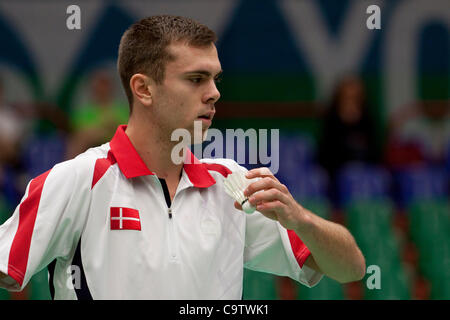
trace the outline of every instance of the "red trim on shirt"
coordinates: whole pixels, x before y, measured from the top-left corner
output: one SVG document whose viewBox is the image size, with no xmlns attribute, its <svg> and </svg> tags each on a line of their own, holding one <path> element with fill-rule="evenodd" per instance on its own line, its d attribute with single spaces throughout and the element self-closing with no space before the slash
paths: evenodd
<svg viewBox="0 0 450 320">
<path fill-rule="evenodd" d="M 231 170 L 226 167 L 226 166 L 219 164 L 208 163 L 204 163 L 204 167 L 205 166 L 207 170 L 210 170 L 218 172 L 224 176 L 225 177 L 232 173 Z"/>
<path fill-rule="evenodd" d="M 8 274 L 22 286 L 26 271 L 29 254 L 30 245 L 40 201 L 45 181 L 50 171 L 49 170 L 31 181 L 27 198 L 19 205 L 19 225 L 12 243 L 9 256 L 8 269 Z"/>
<path fill-rule="evenodd" d="M 128 178 L 132 178 L 140 176 L 149 175 L 155 174 L 149 170 L 137 152 L 129 138 L 125 132 L 127 125 L 120 125 L 117 129 L 115 134 L 113 138 L 110 142 L 111 150 L 117 160 L 118 165 L 123 174 Z"/>
<path fill-rule="evenodd" d="M 310 254 L 310 251 L 298 236 L 293 230 L 287 230 L 291 246 L 292 249 L 295 257 L 300 267 L 302 268 L 304 263 Z"/>
<path fill-rule="evenodd" d="M 190 180 L 195 187 L 202 188 L 206 188 L 216 183 L 215 179 L 210 175 L 208 171 L 205 163 L 200 162 L 190 150 L 186 148 L 185 162 L 183 167 Z"/>
<path fill-rule="evenodd" d="M 115 158 L 122 173 L 128 178 L 132 178 L 147 175 L 153 175 L 154 173 L 150 171 L 134 147 L 129 138 L 125 132 L 127 125 L 120 125 L 110 143 L 111 150 Z M 194 186 L 200 188 L 208 187 L 212 185 L 216 182 L 205 167 L 192 153 L 189 149 L 187 149 L 186 156 L 189 160 L 183 167 Z"/>
<path fill-rule="evenodd" d="M 95 164 L 93 177 L 91 189 L 93 189 L 96 184 L 103 176 L 109 168 L 117 162 L 114 156 L 111 151 L 109 151 L 107 157 L 108 158 L 105 158 L 97 159 Z"/>
</svg>

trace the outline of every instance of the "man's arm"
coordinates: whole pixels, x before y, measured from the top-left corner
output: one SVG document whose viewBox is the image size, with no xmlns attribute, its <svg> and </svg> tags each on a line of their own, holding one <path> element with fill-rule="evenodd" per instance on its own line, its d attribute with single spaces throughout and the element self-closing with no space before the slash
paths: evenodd
<svg viewBox="0 0 450 320">
<path fill-rule="evenodd" d="M 0 226 L 0 273 L 0 287 L 13 291 L 19 291 L 25 287 L 34 274 L 49 264 L 56 257 L 66 257 L 68 248 L 72 248 L 78 239 L 87 217 L 91 194 L 92 171 L 94 171 L 95 161 L 81 157 L 76 160 L 71 160 L 56 165 L 48 171 L 31 180 L 27 186 L 24 196 L 9 220 Z M 39 236 L 35 237 L 37 231 Z"/>
<path fill-rule="evenodd" d="M 310 222 L 302 225 L 301 229 L 294 230 L 301 238 L 312 254 L 304 263 L 309 267 L 325 274 L 331 278 L 343 283 L 361 280 L 365 274 L 365 260 L 353 237 L 347 229 L 341 225 L 325 220 L 303 208 L 299 210 L 305 210 L 307 215 L 309 215 Z"/>
<path fill-rule="evenodd" d="M 297 203 L 288 190 L 267 168 L 259 168 L 248 171 L 247 175 L 249 179 L 258 177 L 262 178 L 248 187 L 244 194 L 249 197 L 249 202 L 257 208 L 264 216 L 277 221 L 285 228 L 295 231 L 312 254 L 305 262 L 307 266 L 328 276 L 342 283 L 360 280 L 365 276 L 365 260 L 353 237 L 347 229 L 341 225 L 325 220 L 314 214 Z M 236 203 L 236 207 L 240 209 L 240 206 Z"/>
</svg>

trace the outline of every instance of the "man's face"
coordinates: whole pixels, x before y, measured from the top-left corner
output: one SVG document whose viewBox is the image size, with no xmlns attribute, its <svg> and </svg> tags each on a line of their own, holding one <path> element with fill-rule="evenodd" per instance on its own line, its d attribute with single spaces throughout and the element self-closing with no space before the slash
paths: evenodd
<svg viewBox="0 0 450 320">
<path fill-rule="evenodd" d="M 176 58 L 172 61 L 168 62 L 165 67 L 165 77 L 162 84 L 156 86 L 153 94 L 152 92 L 153 103 L 152 112 L 158 121 L 158 125 L 165 135 L 169 135 L 176 129 L 183 128 L 188 130 L 191 134 L 192 140 L 194 136 L 194 121 L 201 121 L 203 135 L 210 126 L 215 112 L 215 102 L 220 98 L 220 94 L 216 87 L 216 81 L 221 72 L 221 66 L 219 61 L 216 47 L 212 44 L 207 47 L 194 47 L 181 43 L 171 44 L 168 48 L 169 52 Z"/>
</svg>

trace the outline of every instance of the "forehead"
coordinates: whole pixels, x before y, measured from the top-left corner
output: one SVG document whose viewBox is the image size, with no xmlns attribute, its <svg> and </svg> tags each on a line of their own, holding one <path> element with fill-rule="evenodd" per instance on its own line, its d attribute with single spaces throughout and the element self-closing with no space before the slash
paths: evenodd
<svg viewBox="0 0 450 320">
<path fill-rule="evenodd" d="M 166 72 L 174 72 L 179 73 L 188 72 L 194 70 L 201 70 L 208 71 L 212 74 L 215 74 L 221 71 L 221 65 L 218 56 L 217 50 L 214 44 L 206 47 L 196 47 L 190 46 L 184 43 L 176 43 L 168 46 L 168 50 L 175 59 L 167 63 L 166 68 Z"/>
</svg>

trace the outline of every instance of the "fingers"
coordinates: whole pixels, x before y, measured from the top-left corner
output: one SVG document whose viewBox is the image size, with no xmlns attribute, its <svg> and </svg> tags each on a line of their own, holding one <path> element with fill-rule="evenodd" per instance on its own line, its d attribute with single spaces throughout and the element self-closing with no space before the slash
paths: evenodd
<svg viewBox="0 0 450 320">
<path fill-rule="evenodd" d="M 256 193 L 250 196 L 249 199 L 250 204 L 256 207 L 256 206 L 262 202 L 280 201 L 281 202 L 286 204 L 289 203 L 289 199 L 288 195 L 275 188 L 271 188 L 271 189 Z"/>
<path fill-rule="evenodd" d="M 249 203 L 254 206 L 263 214 L 270 219 L 277 220 L 277 212 L 282 212 L 286 210 L 292 199 L 288 188 L 279 181 L 268 168 L 264 167 L 254 169 L 247 171 L 246 178 L 251 179 L 256 178 L 260 178 L 259 180 L 252 183 L 244 190 L 244 195 L 249 198 Z M 236 201 L 233 206 L 238 210 L 242 210 L 242 206 Z"/>
<path fill-rule="evenodd" d="M 273 173 L 269 170 L 271 169 L 264 167 L 260 167 L 262 168 L 258 168 L 250 170 L 246 173 L 246 178 L 250 179 L 260 177 L 262 178 L 267 177 L 271 178 L 277 181 L 279 180 L 273 175 Z"/>
<path fill-rule="evenodd" d="M 261 212 L 261 213 L 274 212 L 272 211 L 280 212 L 280 210 L 284 210 L 286 207 L 287 206 L 283 203 L 277 200 L 269 202 L 264 202 L 257 205 L 257 210 Z"/>
<path fill-rule="evenodd" d="M 244 195 L 249 198 L 249 202 L 253 205 L 261 204 L 261 202 L 269 202 L 278 200 L 279 201 L 287 204 L 289 201 L 289 196 L 290 194 L 288 188 L 279 181 L 272 173 L 268 168 L 264 167 L 253 169 L 247 172 L 246 177 L 250 179 L 259 177 L 261 179 L 257 181 L 250 184 L 244 191 Z"/>
<path fill-rule="evenodd" d="M 278 217 L 276 213 L 271 211 L 271 209 L 269 210 L 266 209 L 271 208 L 275 207 L 272 205 L 266 207 L 265 204 L 259 204 L 262 205 L 259 210 L 257 208 L 257 210 L 265 216 L 273 220 L 278 221 Z M 234 203 L 234 207 L 239 210 L 242 211 L 243 211 L 242 206 L 238 203 L 240 202 L 235 201 Z"/>
<path fill-rule="evenodd" d="M 289 191 L 287 187 L 271 177 L 265 177 L 263 178 L 250 184 L 244 191 L 244 195 L 248 197 L 252 195 L 256 192 L 263 190 L 274 189 L 276 189 L 286 194 L 290 192 Z"/>
</svg>

